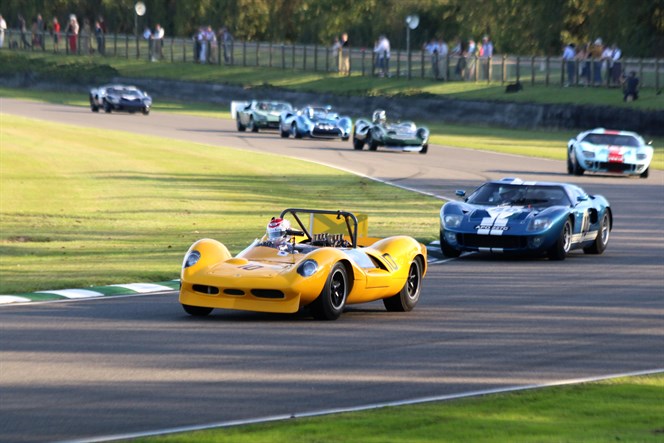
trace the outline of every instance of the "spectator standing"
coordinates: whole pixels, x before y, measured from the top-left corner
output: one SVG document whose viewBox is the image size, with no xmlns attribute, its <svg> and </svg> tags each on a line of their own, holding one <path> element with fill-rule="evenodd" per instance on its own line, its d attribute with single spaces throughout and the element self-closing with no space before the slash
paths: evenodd
<svg viewBox="0 0 664 443">
<path fill-rule="evenodd" d="M 153 40 L 152 33 L 151 29 L 147 26 L 145 26 L 143 34 L 143 37 L 146 41 L 148 45 L 148 60 L 152 60 L 153 56 Z"/>
<path fill-rule="evenodd" d="M 105 34 L 101 26 L 101 24 L 98 19 L 95 23 L 95 28 L 94 32 L 97 45 L 97 50 L 100 55 L 105 55 Z"/>
<path fill-rule="evenodd" d="M 601 38 L 597 38 L 594 43 L 590 48 L 590 52 L 592 60 L 592 69 L 593 85 L 601 85 L 602 79 L 602 61 L 603 47 Z"/>
<path fill-rule="evenodd" d="M 46 26 L 45 25 L 43 18 L 41 14 L 38 14 L 36 24 L 37 22 L 37 37 L 38 45 L 43 49 L 41 50 L 45 49 L 44 42 L 44 34 Z"/>
<path fill-rule="evenodd" d="M 340 53 L 341 45 L 340 41 L 338 37 L 334 37 L 332 47 L 331 45 L 332 56 L 332 60 L 333 62 L 336 67 L 337 72 L 340 72 L 341 68 L 341 64 Z"/>
<path fill-rule="evenodd" d="M 390 49 L 390 42 L 384 34 L 380 36 L 374 49 L 374 51 L 377 55 L 378 61 L 379 73 L 380 77 L 389 77 L 389 71 Z"/>
<path fill-rule="evenodd" d="M 7 24 L 3 16 L 0 13 L 0 48 L 3 48 L 4 45 L 5 33 L 7 29 Z"/>
<path fill-rule="evenodd" d="M 98 22 L 102 31 L 105 37 L 106 34 L 107 36 L 107 29 L 105 21 L 103 16 L 101 15 L 99 15 L 98 20 Z"/>
<path fill-rule="evenodd" d="M 59 42 L 60 38 L 61 26 L 57 18 L 58 17 L 54 17 L 52 23 L 53 42 L 54 48 L 54 53 L 57 53 L 59 50 Z"/>
<path fill-rule="evenodd" d="M 80 45 L 80 52 L 86 55 L 90 55 L 92 51 L 91 36 L 92 38 L 92 29 L 88 18 L 84 18 L 82 28 L 80 32 L 79 47 Z"/>
<path fill-rule="evenodd" d="M 425 44 L 423 48 L 429 56 L 430 58 L 433 79 L 439 79 L 439 47 L 437 42 L 435 38 L 432 38 L 429 42 Z"/>
<path fill-rule="evenodd" d="M 443 80 L 447 80 L 448 68 L 448 59 L 449 49 L 447 44 L 442 37 L 438 41 L 438 50 L 439 72 L 440 76 Z M 442 70 L 440 68 L 442 63 Z"/>
<path fill-rule="evenodd" d="M 18 14 L 18 27 L 20 32 L 20 36 L 23 49 L 32 48 L 32 46 L 28 40 L 27 39 L 27 27 L 25 19 L 21 14 Z"/>
<path fill-rule="evenodd" d="M 483 68 L 484 74 L 486 79 L 489 79 L 490 68 L 491 58 L 492 60 L 494 50 L 493 45 L 488 35 L 484 35 L 482 43 L 482 52 L 480 56 L 484 59 L 485 65 L 484 70 Z"/>
<path fill-rule="evenodd" d="M 564 83 L 564 86 L 567 87 L 574 84 L 575 79 L 575 75 L 576 61 L 575 62 L 576 54 L 575 47 L 574 43 L 569 43 L 564 49 L 563 53 L 562 58 L 565 64 L 566 68 L 567 77 Z"/>
<path fill-rule="evenodd" d="M 620 85 L 620 80 L 622 76 L 622 66 L 621 61 L 622 55 L 621 51 L 614 42 L 611 47 L 611 54 L 612 66 L 610 76 L 612 84 L 616 85 Z"/>
<path fill-rule="evenodd" d="M 214 63 L 216 59 L 215 54 L 217 45 L 217 41 L 216 36 L 212 28 L 212 26 L 208 26 L 205 32 L 205 37 L 207 48 L 208 53 L 207 54 L 207 63 Z"/>
<path fill-rule="evenodd" d="M 466 56 L 468 60 L 466 73 L 467 79 L 474 77 L 477 58 L 477 45 L 473 39 L 469 39 L 468 44 L 467 52 Z"/>
<path fill-rule="evenodd" d="M 349 39 L 347 33 L 343 33 L 341 37 L 340 60 L 340 73 L 343 75 L 350 75 L 350 44 Z"/>
<path fill-rule="evenodd" d="M 583 80 L 584 87 L 590 85 L 590 54 L 589 49 L 590 45 L 588 42 L 587 44 L 581 45 L 577 53 L 576 60 L 577 58 L 580 68 L 579 78 Z"/>
<path fill-rule="evenodd" d="M 69 51 L 76 54 L 78 47 L 78 36 L 80 27 L 76 17 L 74 14 L 71 14 L 69 18 L 69 22 L 65 30 L 66 35 L 67 33 Z"/>
<path fill-rule="evenodd" d="M 234 40 L 232 35 L 224 25 L 220 34 L 219 40 L 223 47 L 223 53 L 225 65 L 226 64 L 232 63 L 232 54 L 233 42 Z"/>
<path fill-rule="evenodd" d="M 207 59 L 208 43 L 206 39 L 206 31 L 204 27 L 200 27 L 197 38 L 199 43 L 200 52 L 199 53 L 199 63 L 205 64 Z"/>
<path fill-rule="evenodd" d="M 163 59 L 163 41 L 165 33 L 164 30 L 158 22 L 155 26 L 154 34 L 153 32 L 152 37 L 152 55 L 151 60 L 154 62 Z"/>
</svg>

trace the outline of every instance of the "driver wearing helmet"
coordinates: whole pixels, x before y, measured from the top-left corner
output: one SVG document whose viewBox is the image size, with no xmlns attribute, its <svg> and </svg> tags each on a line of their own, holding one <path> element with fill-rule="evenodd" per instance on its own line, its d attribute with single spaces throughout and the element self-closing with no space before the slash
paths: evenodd
<svg viewBox="0 0 664 443">
<path fill-rule="evenodd" d="M 376 124 L 385 124 L 386 122 L 386 111 L 382 110 L 383 109 L 379 109 L 374 111 L 372 118 L 373 123 Z"/>
<path fill-rule="evenodd" d="M 281 218 L 272 217 L 267 226 L 265 240 L 261 245 L 275 247 L 281 250 L 287 250 L 292 237 L 289 233 L 291 226 L 289 221 Z"/>
</svg>

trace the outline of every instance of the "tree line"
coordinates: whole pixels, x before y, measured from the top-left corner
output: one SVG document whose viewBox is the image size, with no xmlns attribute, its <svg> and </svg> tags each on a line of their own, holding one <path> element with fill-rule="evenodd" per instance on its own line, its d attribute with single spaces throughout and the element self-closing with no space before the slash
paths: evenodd
<svg viewBox="0 0 664 443">
<path fill-rule="evenodd" d="M 134 11 L 136 0 L 3 0 L 0 12 L 10 28 L 16 28 L 19 13 L 31 24 L 40 13 L 48 25 L 54 16 L 66 24 L 69 14 L 75 14 L 81 23 L 85 17 L 92 22 L 102 15 L 109 33 L 135 33 L 136 23 L 140 34 L 145 26 L 153 27 L 159 22 L 168 37 L 191 37 L 201 25 L 212 25 L 215 30 L 225 25 L 237 40 L 268 41 L 279 43 L 330 44 L 335 36 L 347 31 L 353 47 L 372 47 L 378 36 L 385 33 L 394 48 L 405 48 L 407 37 L 405 17 L 415 14 L 419 16 L 419 26 L 410 32 L 411 48 L 419 47 L 432 38 L 443 38 L 449 42 L 481 39 L 485 35 L 490 36 L 497 53 L 560 56 L 564 45 L 570 42 L 579 45 L 600 38 L 608 44 L 616 43 L 627 57 L 664 57 L 664 0 L 186 0 L 142 0 L 146 6 L 145 16 L 137 17 Z"/>
</svg>

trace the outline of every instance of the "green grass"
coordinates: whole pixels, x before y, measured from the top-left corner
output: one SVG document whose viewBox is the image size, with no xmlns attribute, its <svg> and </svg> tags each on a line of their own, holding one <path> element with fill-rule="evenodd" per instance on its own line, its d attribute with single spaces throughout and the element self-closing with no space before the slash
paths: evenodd
<svg viewBox="0 0 664 443">
<path fill-rule="evenodd" d="M 543 130 L 522 130 L 464 125 L 451 125 L 434 122 L 417 122 L 429 127 L 432 133 L 431 140 L 434 144 L 522 155 L 560 160 L 565 160 L 567 141 L 576 135 L 577 131 Z M 29 89 L 13 89 L 0 87 L 0 97 L 34 100 L 74 106 L 88 106 L 87 95 L 74 93 L 42 91 Z M 207 103 L 180 102 L 172 101 L 156 101 L 154 108 L 156 112 L 170 112 L 226 119 L 230 118 L 229 105 L 223 106 Z M 664 137 L 652 138 L 655 154 L 652 164 L 653 169 L 664 169 Z"/>
<path fill-rule="evenodd" d="M 254 442 L 285 443 L 360 442 L 364 443 L 393 442 L 433 443 L 444 442 L 585 442 L 661 442 L 664 435 L 664 374 L 649 376 L 624 378 L 586 384 L 494 395 L 451 401 L 400 407 L 392 407 L 360 412 L 291 420 L 266 424 L 236 427 L 132 440 L 138 442 L 185 442 L 233 443 Z"/>
<path fill-rule="evenodd" d="M 268 219 L 287 207 L 313 207 L 356 211 L 369 215 L 369 234 L 380 236 L 403 234 L 403 225 L 409 225 L 409 234 L 424 242 L 437 238 L 437 215 L 442 201 L 404 191 L 336 170 L 307 162 L 231 149 L 109 131 L 100 136 L 98 130 L 57 124 L 0 114 L 3 123 L 0 129 L 0 294 L 145 281 L 163 281 L 178 277 L 182 257 L 192 242 L 203 237 L 219 238 L 235 254 L 263 232 Z"/>
<path fill-rule="evenodd" d="M 532 86 L 526 75 L 522 80 L 525 89 L 518 94 L 504 94 L 504 86 L 500 82 L 472 81 L 443 82 L 417 78 L 381 78 L 357 75 L 343 77 L 333 73 L 250 66 L 233 66 L 201 65 L 177 61 L 173 62 L 149 63 L 142 59 L 115 57 L 90 57 L 54 55 L 49 53 L 32 52 L 10 53 L 0 53 L 0 59 L 5 66 L 0 68 L 0 73 L 12 71 L 14 65 L 23 66 L 31 62 L 60 67 L 57 69 L 48 69 L 49 76 L 57 76 L 59 68 L 67 78 L 77 72 L 86 80 L 90 77 L 88 71 L 98 76 L 104 72 L 116 72 L 121 76 L 221 83 L 244 86 L 248 88 L 265 87 L 278 87 L 301 91 L 322 93 L 326 92 L 344 95 L 409 95 L 430 94 L 465 100 L 486 100 L 543 103 L 560 103 L 626 107 L 637 109 L 664 109 L 664 95 L 656 95 L 655 88 L 643 88 L 639 100 L 629 103 L 623 103 L 621 89 L 575 87 L 565 88 L 555 84 L 555 77 L 549 87 L 540 82 Z M 108 69 L 100 70 L 95 65 L 108 65 Z"/>
</svg>

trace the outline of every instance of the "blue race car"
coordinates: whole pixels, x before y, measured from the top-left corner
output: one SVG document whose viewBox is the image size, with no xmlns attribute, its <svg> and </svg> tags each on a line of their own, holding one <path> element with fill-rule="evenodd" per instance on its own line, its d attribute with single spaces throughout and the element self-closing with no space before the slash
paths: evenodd
<svg viewBox="0 0 664 443">
<path fill-rule="evenodd" d="M 295 138 L 309 137 L 316 138 L 340 138 L 344 141 L 348 140 L 350 136 L 352 128 L 352 121 L 350 117 L 342 116 L 335 112 L 333 112 L 331 107 L 325 107 L 307 106 L 298 110 L 290 110 L 282 112 L 279 125 L 281 137 L 287 138 L 291 135 Z"/>
<path fill-rule="evenodd" d="M 440 244 L 443 254 L 448 257 L 457 257 L 464 251 L 542 255 L 546 254 L 551 260 L 564 260 L 569 251 L 580 248 L 586 253 L 601 254 L 607 246 L 613 223 L 612 212 L 608 201 L 600 195 L 589 195 L 581 188 L 572 184 L 541 182 L 526 182 L 512 177 L 484 183 L 462 202 L 446 202 L 440 210 Z M 465 191 L 456 191 L 458 196 L 465 197 Z"/>
</svg>

